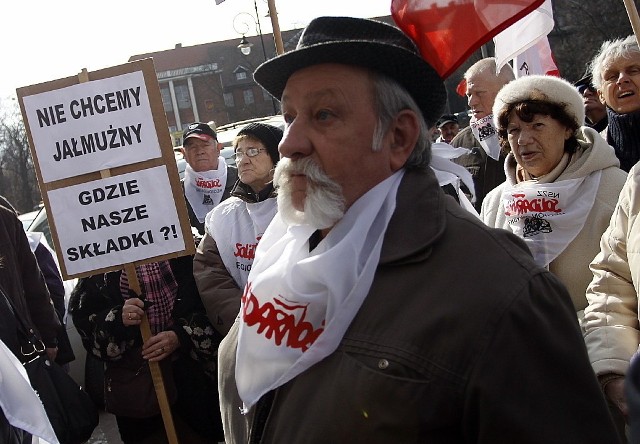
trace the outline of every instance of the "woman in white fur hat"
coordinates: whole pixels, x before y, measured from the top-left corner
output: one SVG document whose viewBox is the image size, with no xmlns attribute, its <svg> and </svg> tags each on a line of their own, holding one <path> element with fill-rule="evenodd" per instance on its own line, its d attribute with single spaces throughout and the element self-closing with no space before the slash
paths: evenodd
<svg viewBox="0 0 640 444">
<path fill-rule="evenodd" d="M 599 241 L 607 226 L 626 177 L 613 150 L 595 130 L 584 126 L 585 113 L 582 98 L 574 86 L 562 79 L 550 76 L 526 76 L 511 82 L 501 89 L 494 102 L 493 113 L 503 150 L 508 152 L 505 162 L 506 181 L 487 195 L 481 208 L 481 217 L 487 225 L 511 230 L 525 240 L 538 264 L 546 267 L 558 277 L 568 289 L 580 320 L 587 305 L 585 291 L 592 278 L 588 265 L 600 250 Z"/>
</svg>

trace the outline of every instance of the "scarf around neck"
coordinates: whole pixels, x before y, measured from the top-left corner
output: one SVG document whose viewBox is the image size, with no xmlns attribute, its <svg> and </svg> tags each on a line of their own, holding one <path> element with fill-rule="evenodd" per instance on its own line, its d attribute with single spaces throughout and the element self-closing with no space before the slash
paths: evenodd
<svg viewBox="0 0 640 444">
<path fill-rule="evenodd" d="M 310 251 L 309 239 L 317 230 L 309 225 L 287 226 L 278 213 L 261 239 L 242 299 L 235 374 L 238 391 L 246 412 L 267 392 L 286 383 L 336 350 L 343 336 L 369 291 L 379 261 L 384 235 L 395 208 L 397 191 L 405 171 L 400 170 L 374 187 L 354 203 L 316 248 Z"/>
<path fill-rule="evenodd" d="M 140 265 L 135 267 L 141 290 L 146 301 L 154 302 L 147 308 L 146 312 L 152 332 L 155 334 L 164 331 L 169 327 L 173 325 L 172 313 L 175 302 L 177 296 L 178 286 L 172 270 L 168 261 L 161 261 L 152 263 Z M 129 282 L 126 270 L 123 270 L 120 276 L 120 287 L 121 293 L 124 299 L 129 299 Z"/>
<path fill-rule="evenodd" d="M 598 170 L 585 177 L 544 183 L 533 180 L 522 181 L 514 185 L 505 186 L 501 200 L 505 217 L 513 233 L 524 239 L 538 265 L 546 267 L 563 252 L 581 231 L 592 207 L 599 187 L 602 171 Z"/>
<path fill-rule="evenodd" d="M 620 161 L 620 168 L 627 173 L 640 159 L 640 111 L 624 114 L 619 114 L 607 107 L 608 123 L 607 138 L 607 142 L 614 147 L 616 156 Z"/>
<path fill-rule="evenodd" d="M 217 207 L 206 216 L 205 223 L 207 231 L 215 241 L 221 258 L 225 267 L 241 290 L 245 287 L 249 273 L 253 265 L 257 246 L 269 224 L 277 212 L 277 201 L 275 197 L 258 202 L 250 203 L 243 201 L 237 197 L 232 197 Z"/>
<path fill-rule="evenodd" d="M 204 222 L 206 214 L 219 204 L 225 189 L 227 177 L 227 164 L 221 155 L 218 160 L 218 169 L 200 172 L 196 172 L 187 164 L 185 171 L 184 182 L 185 195 L 200 223 Z"/>
<path fill-rule="evenodd" d="M 482 147 L 485 151 L 487 155 L 497 161 L 499 158 L 501 149 L 497 131 L 493 124 L 493 115 L 491 114 L 480 119 L 472 119 L 470 122 L 471 130 L 474 136 L 479 142 Z"/>
</svg>

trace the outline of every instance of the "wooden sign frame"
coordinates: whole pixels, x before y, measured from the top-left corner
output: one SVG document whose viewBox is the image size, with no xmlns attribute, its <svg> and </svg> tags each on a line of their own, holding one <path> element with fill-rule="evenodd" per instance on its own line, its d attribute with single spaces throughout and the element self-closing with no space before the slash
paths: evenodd
<svg viewBox="0 0 640 444">
<path fill-rule="evenodd" d="M 84 70 L 78 75 L 17 89 L 17 94 L 42 195 L 52 235 L 62 274 L 65 279 L 85 277 L 91 275 L 121 269 L 125 264 L 116 265 L 73 274 L 68 273 L 58 234 L 64 227 L 57 227 L 48 192 L 97 180 L 102 178 L 111 177 L 159 166 L 166 166 L 169 178 L 173 200 L 175 204 L 180 225 L 180 232 L 186 245 L 183 250 L 173 252 L 136 261 L 137 265 L 165 260 L 195 253 L 195 246 L 176 163 L 173 148 L 154 66 L 152 58 L 142 60 L 91 72 Z M 60 89 L 90 81 L 97 81 L 137 71 L 142 72 L 148 96 L 153 122 L 160 147 L 161 157 L 93 172 L 48 182 L 44 182 L 42 173 L 24 103 L 25 97 Z M 171 205 L 171 198 L 167 195 L 167 205 Z"/>
</svg>

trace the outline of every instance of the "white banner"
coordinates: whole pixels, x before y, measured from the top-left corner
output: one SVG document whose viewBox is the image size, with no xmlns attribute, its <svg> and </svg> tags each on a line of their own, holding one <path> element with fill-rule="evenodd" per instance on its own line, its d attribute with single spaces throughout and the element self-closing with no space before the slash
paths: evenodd
<svg viewBox="0 0 640 444">
<path fill-rule="evenodd" d="M 23 97 L 23 102 L 40 170 L 45 183 L 96 171 L 139 162 L 160 157 L 161 153 L 142 70 L 113 77 L 81 83 L 64 88 Z"/>
<path fill-rule="evenodd" d="M 49 192 L 50 205 L 58 236 L 62 256 L 67 274 L 72 275 L 167 254 L 185 249 L 185 241 L 182 235 L 176 207 L 172 203 L 172 192 L 166 167 L 161 166 L 54 190 Z"/>
<path fill-rule="evenodd" d="M 541 39 L 547 36 L 554 26 L 553 12 L 551 0 L 546 0 L 540 7 L 506 29 L 494 37 L 496 63 L 497 73 L 510 60 L 514 59 L 519 55 L 535 45 Z M 530 72 L 528 74 L 542 74 L 544 73 Z"/>
</svg>

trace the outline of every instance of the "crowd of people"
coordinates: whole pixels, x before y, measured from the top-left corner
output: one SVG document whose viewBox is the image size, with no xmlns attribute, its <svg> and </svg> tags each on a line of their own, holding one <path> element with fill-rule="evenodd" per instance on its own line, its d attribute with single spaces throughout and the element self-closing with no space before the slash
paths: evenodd
<svg viewBox="0 0 640 444">
<path fill-rule="evenodd" d="M 640 257 L 640 227 L 635 226 L 640 204 L 640 49 L 634 36 L 604 42 L 582 78 L 572 83 L 559 77 L 534 75 L 516 78 L 508 64 L 497 71 L 495 58 L 478 60 L 464 73 L 464 88 L 470 110 L 470 125 L 461 129 L 456 114 L 445 113 L 445 83 L 421 55 L 413 41 L 397 28 L 374 20 L 321 16 L 307 25 L 295 49 L 265 62 L 255 70 L 254 80 L 281 103 L 285 129 L 261 123 L 246 125 L 233 141 L 236 167 L 226 165 L 214 127 L 195 121 L 184 130 L 183 149 L 187 167 L 182 184 L 197 253 L 134 267 L 142 291 L 132 291 L 125 269 L 79 279 L 68 307 L 87 352 L 105 362 L 106 410 L 114 414 L 123 443 L 166 443 L 162 416 L 158 408 L 137 407 L 129 380 L 116 380 L 123 368 L 131 365 L 137 378 L 151 361 L 160 363 L 180 442 L 273 443 L 365 442 L 370 443 L 547 443 L 640 443 Z M 61 317 L 55 286 L 48 287 L 27 239 L 11 210 L 0 207 L 0 287 L 33 322 L 51 360 L 57 358 Z M 19 347 L 6 324 L 0 339 L 13 351 Z M 139 328 L 146 315 L 152 335 L 144 340 Z M 461 178 L 450 193 L 451 177 Z"/>
</svg>

